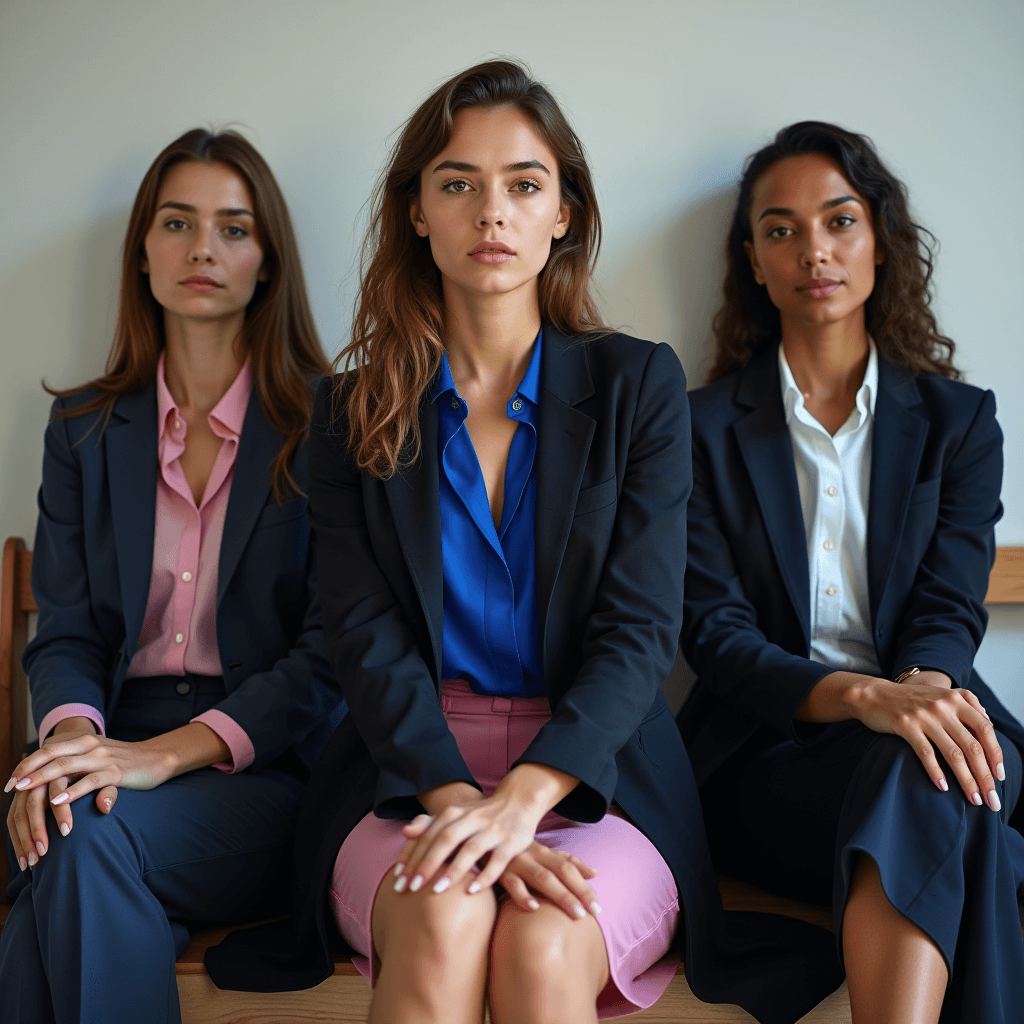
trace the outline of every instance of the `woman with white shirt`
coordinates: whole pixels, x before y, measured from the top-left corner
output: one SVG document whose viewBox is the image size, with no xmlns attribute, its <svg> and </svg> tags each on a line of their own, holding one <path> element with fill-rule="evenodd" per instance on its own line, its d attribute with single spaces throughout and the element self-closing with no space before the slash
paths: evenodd
<svg viewBox="0 0 1024 1024">
<path fill-rule="evenodd" d="M 691 394 L 694 488 L 689 507 L 683 650 L 699 678 L 678 718 L 698 780 L 717 869 L 789 897 L 833 905 L 838 954 L 846 969 L 854 1022 L 1010 1021 L 1024 1004 L 1024 961 L 1016 901 L 1024 892 L 1024 847 L 1018 803 L 1024 730 L 972 670 L 986 622 L 984 603 L 999 515 L 1002 455 L 993 394 L 964 384 L 953 364 L 953 342 L 940 333 L 930 308 L 931 238 L 909 216 L 905 191 L 864 137 L 821 122 L 805 122 L 787 127 L 747 162 L 726 249 L 727 267 L 710 384 Z"/>
</svg>

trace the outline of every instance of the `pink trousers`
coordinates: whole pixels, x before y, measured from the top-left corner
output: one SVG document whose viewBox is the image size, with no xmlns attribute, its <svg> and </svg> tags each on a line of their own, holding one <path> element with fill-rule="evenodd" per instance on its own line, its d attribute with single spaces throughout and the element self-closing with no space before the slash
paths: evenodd
<svg viewBox="0 0 1024 1024">
<path fill-rule="evenodd" d="M 652 843 L 630 822 L 614 811 L 595 824 L 580 824 L 550 813 L 540 823 L 536 839 L 549 847 L 569 851 L 599 872 L 590 883 L 603 910 L 597 919 L 605 941 L 610 967 L 610 981 L 597 1000 L 599 1018 L 625 1015 L 653 1005 L 670 984 L 679 960 L 666 957 L 679 915 L 677 888 L 669 868 Z M 466 763 L 487 796 L 521 755 L 549 716 L 548 700 L 479 696 L 462 680 L 443 683 L 440 704 Z M 362 956 L 353 960 L 362 973 L 372 979 L 372 908 L 378 887 L 396 862 L 405 840 L 400 831 L 405 822 L 379 819 L 370 812 L 347 836 L 336 859 L 330 890 L 335 919 L 346 942 Z"/>
</svg>

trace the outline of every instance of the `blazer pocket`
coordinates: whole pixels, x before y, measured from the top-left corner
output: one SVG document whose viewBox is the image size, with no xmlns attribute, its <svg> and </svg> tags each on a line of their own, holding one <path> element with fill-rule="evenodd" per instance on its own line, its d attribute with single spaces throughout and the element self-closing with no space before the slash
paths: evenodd
<svg viewBox="0 0 1024 1024">
<path fill-rule="evenodd" d="M 576 518 L 602 509 L 614 504 L 617 500 L 618 490 L 618 479 L 614 477 L 591 487 L 584 488 L 579 491 L 574 514 Z"/>
<path fill-rule="evenodd" d="M 940 493 L 942 480 L 940 476 L 931 480 L 921 482 L 916 484 L 911 491 L 909 505 L 912 506 L 938 500 Z"/>
</svg>

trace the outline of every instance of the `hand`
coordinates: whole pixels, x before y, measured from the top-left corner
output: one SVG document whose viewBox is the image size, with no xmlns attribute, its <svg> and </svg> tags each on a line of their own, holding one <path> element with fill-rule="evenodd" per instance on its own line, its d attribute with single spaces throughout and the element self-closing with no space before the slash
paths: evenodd
<svg viewBox="0 0 1024 1024">
<path fill-rule="evenodd" d="M 563 909 L 569 917 L 580 919 L 587 916 L 586 906 L 594 916 L 602 911 L 587 880 L 596 876 L 596 870 L 586 865 L 577 857 L 563 850 L 551 849 L 534 839 L 524 852 L 511 859 L 506 869 L 497 879 L 513 901 L 524 910 L 533 911 L 541 906 L 532 893 L 537 893 Z M 415 853 L 415 841 L 425 835 L 436 819 L 424 813 L 405 826 L 403 832 L 409 840 L 400 859 L 400 866 L 406 865 L 404 875 L 413 869 L 407 867 Z M 483 871 L 472 880 L 467 890 L 474 893 L 493 883 Z M 450 877 L 451 872 L 446 872 L 444 877 Z"/>
<path fill-rule="evenodd" d="M 991 721 L 977 697 L 967 689 L 946 689 L 944 673 L 922 673 L 903 684 L 864 675 L 837 672 L 824 677 L 812 690 L 801 706 L 797 717 L 813 721 L 835 721 L 851 717 L 857 718 L 873 731 L 901 736 L 910 744 L 936 786 L 946 792 L 948 785 L 936 756 L 937 748 L 952 769 L 968 800 L 979 807 L 986 801 L 993 812 L 1001 809 L 994 779 L 1005 780 L 1003 756 Z M 845 706 L 846 714 L 839 713 L 840 706 Z M 916 682 L 922 676 L 927 677 L 923 683 Z"/>
<path fill-rule="evenodd" d="M 43 745 L 18 765 L 4 791 L 17 790 L 8 815 L 8 826 L 21 867 L 32 866 L 49 849 L 44 812 L 46 794 L 62 835 L 67 835 L 74 826 L 69 804 L 94 791 L 100 812 L 108 814 L 116 801 L 118 787 L 140 790 L 152 789 L 178 774 L 231 758 L 227 745 L 217 734 L 200 722 L 139 742 L 124 742 L 95 734 L 90 721 L 87 728 L 61 722 Z M 88 719 L 70 719 L 65 721 L 78 724 Z"/>
</svg>

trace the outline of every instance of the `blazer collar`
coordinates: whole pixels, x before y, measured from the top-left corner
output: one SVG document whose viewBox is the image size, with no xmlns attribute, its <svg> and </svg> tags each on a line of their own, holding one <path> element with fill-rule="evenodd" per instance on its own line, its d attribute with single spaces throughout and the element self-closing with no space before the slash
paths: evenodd
<svg viewBox="0 0 1024 1024">
<path fill-rule="evenodd" d="M 733 427 L 738 445 L 752 483 L 772 550 L 789 598 L 796 612 L 809 648 L 810 640 L 810 593 L 805 531 L 791 442 L 782 401 L 776 345 L 771 345 L 741 371 L 736 392 L 736 402 L 751 409 L 747 415 L 736 421 Z"/>
</svg>

